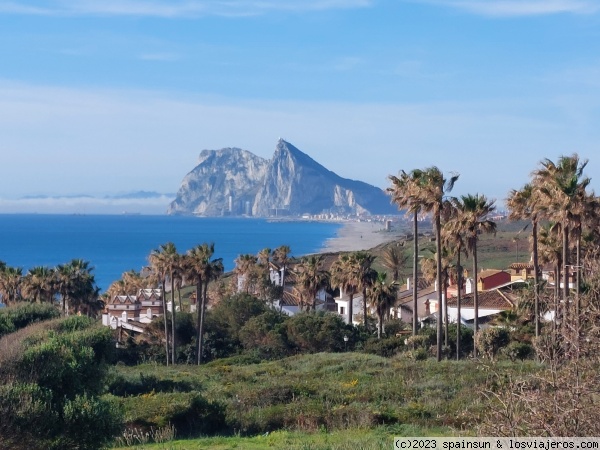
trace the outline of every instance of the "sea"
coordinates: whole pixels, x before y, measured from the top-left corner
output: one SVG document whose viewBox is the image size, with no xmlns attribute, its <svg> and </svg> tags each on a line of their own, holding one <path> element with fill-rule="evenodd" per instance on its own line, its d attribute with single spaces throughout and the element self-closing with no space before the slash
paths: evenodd
<svg viewBox="0 0 600 450">
<path fill-rule="evenodd" d="M 173 241 L 179 253 L 184 253 L 195 246 L 206 242 L 215 244 L 214 258 L 222 258 L 226 272 L 232 270 L 235 265 L 234 260 L 241 254 L 255 254 L 267 247 L 273 249 L 282 245 L 289 245 L 292 256 L 300 256 L 317 252 L 323 248 L 326 241 L 336 236 L 341 224 L 312 221 L 292 221 L 251 218 L 204 218 L 188 216 L 146 215 L 76 215 L 6 214 L 0 216 L 0 260 L 10 266 L 21 267 L 24 274 L 30 267 L 41 266 L 54 267 L 68 262 L 75 258 L 89 261 L 98 286 L 104 291 L 125 272 L 132 269 L 138 271 L 147 266 L 150 253 L 162 244 Z"/>
</svg>

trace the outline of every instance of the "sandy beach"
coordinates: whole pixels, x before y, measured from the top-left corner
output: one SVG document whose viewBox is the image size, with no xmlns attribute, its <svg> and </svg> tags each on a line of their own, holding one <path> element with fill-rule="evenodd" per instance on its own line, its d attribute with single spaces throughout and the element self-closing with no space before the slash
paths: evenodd
<svg viewBox="0 0 600 450">
<path fill-rule="evenodd" d="M 364 250 L 368 250 L 380 244 L 398 239 L 399 238 L 396 232 L 386 232 L 384 229 L 384 224 L 379 222 L 359 222 L 349 221 L 344 223 L 338 232 L 336 237 L 328 239 L 320 251 L 325 252 L 355 251 Z"/>
</svg>

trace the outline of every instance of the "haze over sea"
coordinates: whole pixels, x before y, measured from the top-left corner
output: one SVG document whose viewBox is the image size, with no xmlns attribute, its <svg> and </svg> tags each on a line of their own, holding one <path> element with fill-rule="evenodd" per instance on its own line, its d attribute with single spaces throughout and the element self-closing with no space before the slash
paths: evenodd
<svg viewBox="0 0 600 450">
<path fill-rule="evenodd" d="M 273 249 L 281 245 L 289 245 L 293 257 L 317 252 L 323 248 L 326 240 L 335 236 L 341 225 L 335 223 L 288 221 L 269 221 L 264 219 L 206 218 L 174 216 L 118 215 L 54 215 L 16 214 L 12 215 L 0 215 L 0 260 L 11 266 L 22 267 L 24 274 L 30 267 L 41 266 L 53 267 L 76 258 L 87 260 L 93 266 L 97 284 L 104 291 L 126 271 L 133 269 L 138 271 L 148 264 L 148 255 L 162 244 L 170 241 L 175 243 L 180 254 L 203 242 L 215 242 L 215 258 L 222 258 L 226 272 L 235 268 L 234 260 L 238 255 L 247 253 L 254 254 L 266 247 Z"/>
</svg>

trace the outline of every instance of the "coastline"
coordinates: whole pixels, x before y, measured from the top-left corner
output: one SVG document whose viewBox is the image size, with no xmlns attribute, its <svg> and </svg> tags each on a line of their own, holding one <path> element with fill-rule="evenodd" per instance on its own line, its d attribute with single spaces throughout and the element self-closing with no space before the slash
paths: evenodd
<svg viewBox="0 0 600 450">
<path fill-rule="evenodd" d="M 330 253 L 348 251 L 352 251 L 369 250 L 383 243 L 393 241 L 398 239 L 397 233 L 393 232 L 385 232 L 383 223 L 377 222 L 368 222 L 349 221 L 343 222 L 343 226 L 338 230 L 336 236 L 328 239 L 323 243 L 323 247 L 319 251 L 319 253 Z"/>
</svg>

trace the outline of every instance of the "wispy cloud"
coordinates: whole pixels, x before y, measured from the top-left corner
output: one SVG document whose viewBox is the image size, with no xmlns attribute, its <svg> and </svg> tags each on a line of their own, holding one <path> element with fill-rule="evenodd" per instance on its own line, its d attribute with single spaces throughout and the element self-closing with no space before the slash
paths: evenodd
<svg viewBox="0 0 600 450">
<path fill-rule="evenodd" d="M 508 17 L 531 16 L 545 15 L 565 13 L 578 14 L 593 14 L 600 11 L 600 6 L 596 0 L 408 0 L 419 3 L 424 3 L 443 6 L 462 10 L 474 14 L 493 17 Z"/>
<path fill-rule="evenodd" d="M 171 53 L 147 53 L 139 55 L 139 59 L 146 61 L 169 62 L 176 61 L 180 59 L 179 55 Z"/>
<path fill-rule="evenodd" d="M 368 7 L 372 4 L 374 0 L 232 0 L 224 1 L 202 0 L 156 0 L 152 1 L 136 0 L 52 0 L 41 6 L 30 0 L 21 1 L 0 1 L 0 14 L 60 15 L 75 16 L 95 15 L 104 16 L 143 16 L 168 18 L 214 16 L 226 16 L 235 17 L 259 15 L 277 11 L 290 12 L 303 12 L 334 9 L 344 9 Z"/>
</svg>

